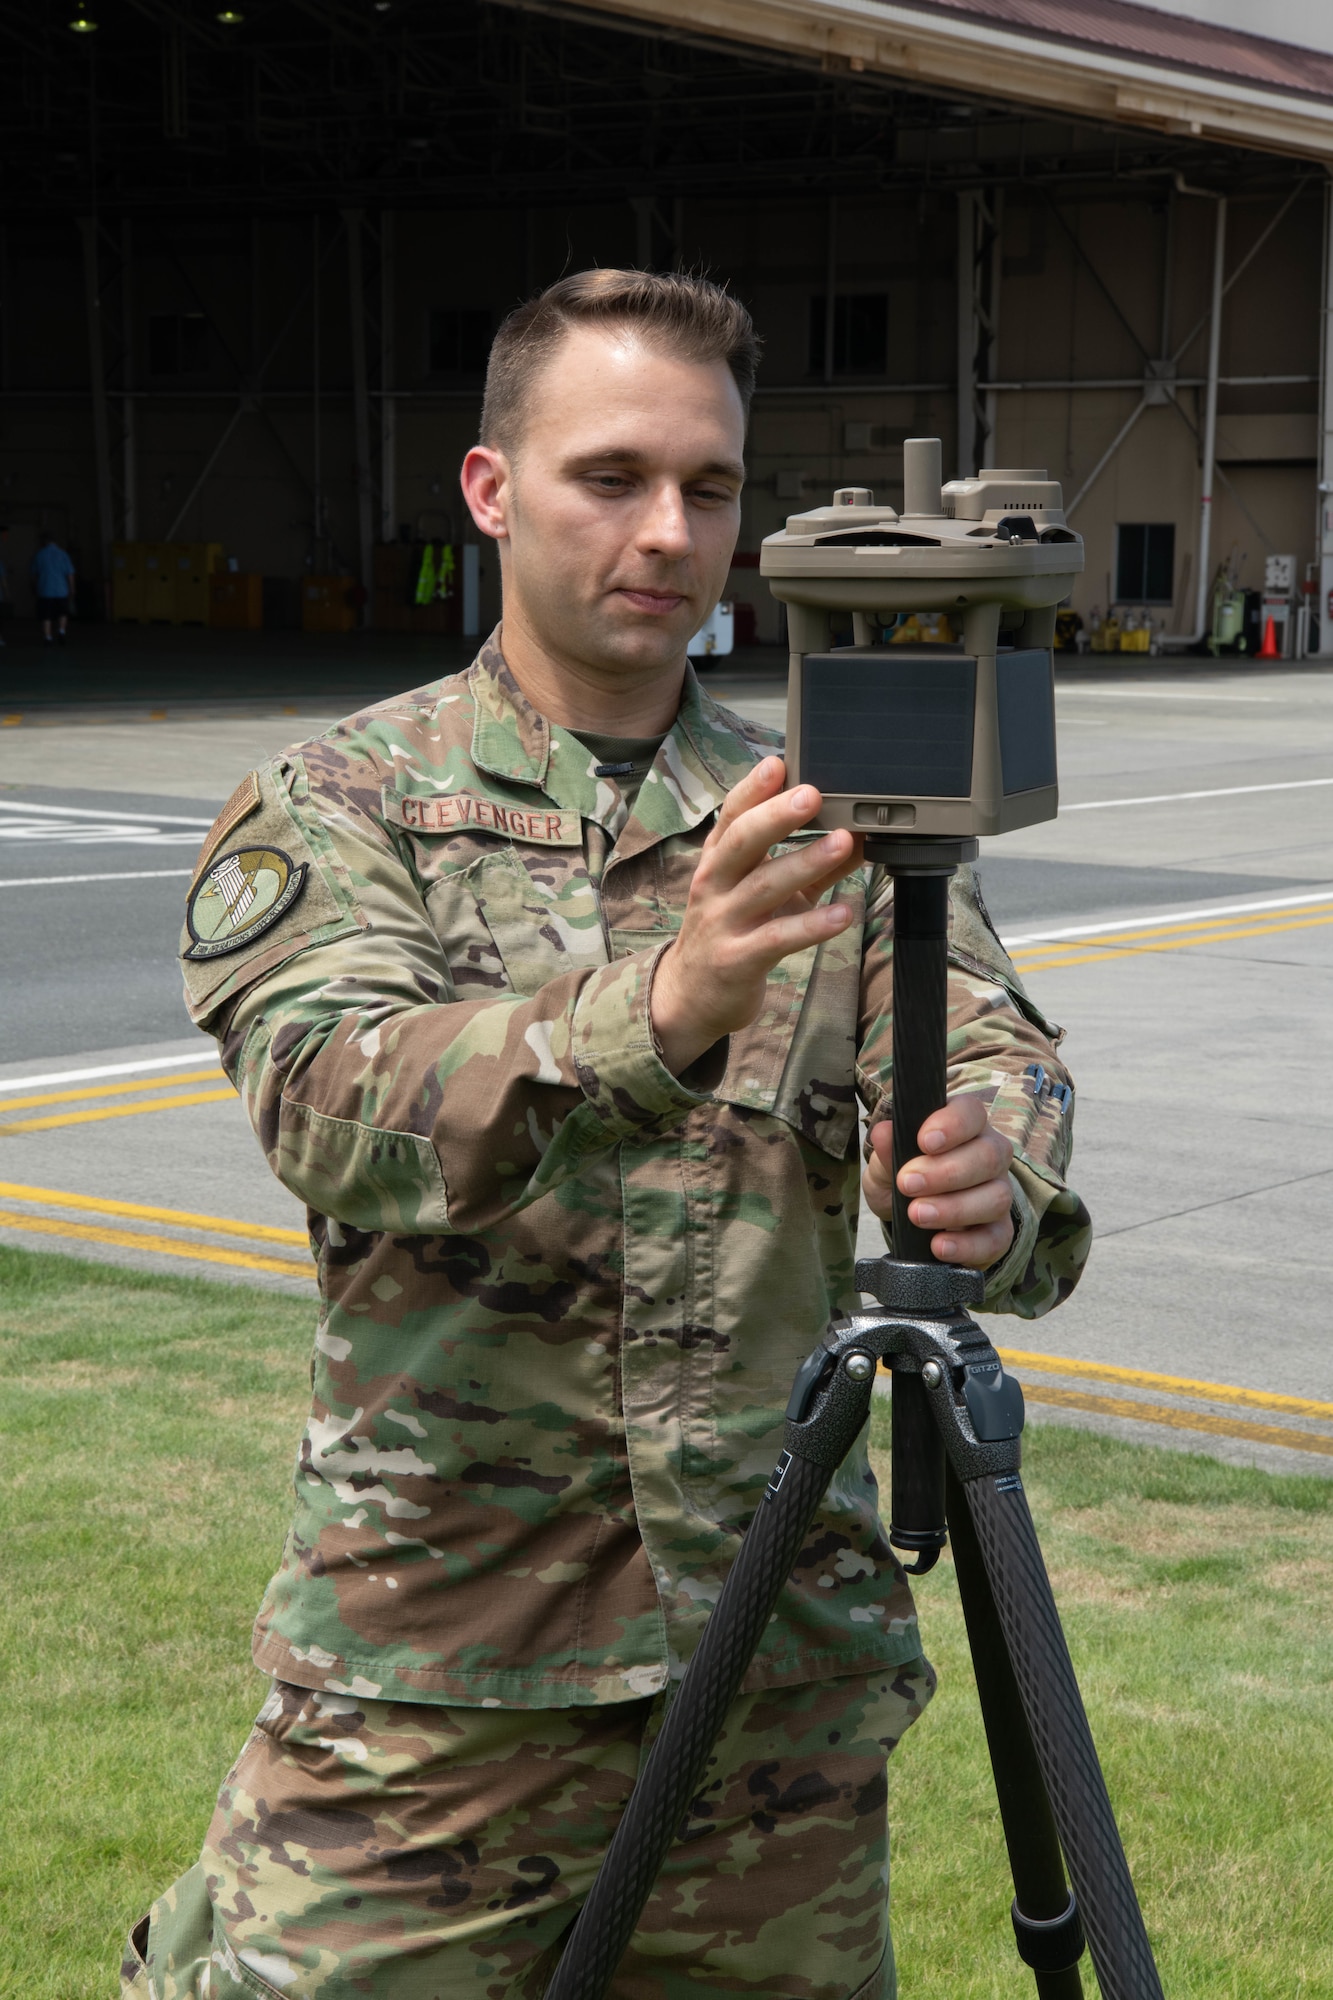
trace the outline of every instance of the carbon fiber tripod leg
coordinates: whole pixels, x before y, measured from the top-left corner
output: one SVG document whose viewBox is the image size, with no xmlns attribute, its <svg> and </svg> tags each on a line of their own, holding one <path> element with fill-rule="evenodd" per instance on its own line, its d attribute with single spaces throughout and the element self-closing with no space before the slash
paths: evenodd
<svg viewBox="0 0 1333 2000">
<path fill-rule="evenodd" d="M 1032 1968 L 1040 2000 L 1082 2000 L 1083 1987 L 1077 1963 L 1085 1944 L 1076 1905 L 1067 1888 L 1059 1839 L 963 1487 L 951 1469 L 946 1476 L 948 1528 L 1015 1893 L 1013 1919 L 1019 1953 Z"/>
<path fill-rule="evenodd" d="M 818 1464 L 784 1453 L 768 1490 L 746 1534 L 683 1681 L 667 1713 L 545 1995 L 545 2000 L 602 2000 L 629 1941 L 681 1821 L 705 1776 L 711 1751 L 780 1592 L 799 1553 L 837 1460 Z M 860 1417 L 852 1422 L 848 1445 L 868 1410 L 871 1384 L 866 1380 Z"/>
<path fill-rule="evenodd" d="M 961 1480 L 986 1579 L 1073 1884 L 1103 2000 L 1162 2000 L 1161 1985 L 1022 1485 L 1017 1473 Z"/>
</svg>

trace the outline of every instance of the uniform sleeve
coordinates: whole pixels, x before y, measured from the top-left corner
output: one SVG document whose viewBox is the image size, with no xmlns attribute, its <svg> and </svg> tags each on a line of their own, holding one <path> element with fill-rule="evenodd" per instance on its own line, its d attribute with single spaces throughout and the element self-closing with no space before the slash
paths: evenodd
<svg viewBox="0 0 1333 2000">
<path fill-rule="evenodd" d="M 1072 1150 L 1074 1102 L 1072 1080 L 1055 1052 L 1063 1034 L 1036 1009 L 991 925 L 972 868 L 961 868 L 951 887 L 948 1005 L 948 1094 L 983 1098 L 992 1124 L 1014 1144 L 1011 1182 L 1015 1239 L 1004 1259 L 988 1272 L 984 1308 L 1035 1319 L 1059 1304 L 1076 1286 L 1091 1247 L 1092 1225 L 1083 1202 L 1066 1181 Z M 892 1115 L 892 890 L 878 869 L 872 878 L 865 937 L 858 1088 L 871 1120 Z"/>
<path fill-rule="evenodd" d="M 667 1071 L 656 1048 L 649 1012 L 652 978 L 664 944 L 605 965 L 562 974 L 528 997 L 506 992 L 460 1001 L 418 888 L 382 821 L 343 804 L 335 811 L 317 809 L 299 759 L 255 774 L 260 802 L 224 839 L 210 833 L 196 877 L 182 949 L 188 1007 L 197 1024 L 214 1034 L 276 1177 L 313 1209 L 358 1229 L 469 1233 L 485 1229 L 561 1184 L 592 1153 L 678 1117 L 704 1099 Z M 241 943 L 199 941 L 199 889 L 235 849 L 278 853 L 280 867 L 302 872 L 299 893 L 272 927 L 242 925 Z"/>
</svg>

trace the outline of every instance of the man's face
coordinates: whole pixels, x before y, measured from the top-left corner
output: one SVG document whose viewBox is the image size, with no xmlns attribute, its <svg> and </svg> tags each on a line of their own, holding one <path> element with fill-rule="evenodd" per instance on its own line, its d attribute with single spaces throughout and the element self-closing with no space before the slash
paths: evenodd
<svg viewBox="0 0 1333 2000">
<path fill-rule="evenodd" d="M 598 679 L 638 679 L 682 662 L 687 642 L 722 595 L 739 527 L 745 426 L 739 392 L 726 364 L 692 362 L 645 346 L 628 330 L 573 329 L 531 387 L 527 422 L 512 461 L 498 454 L 492 532 L 500 531 L 506 633 L 517 622 L 550 658 L 581 666 Z"/>
</svg>

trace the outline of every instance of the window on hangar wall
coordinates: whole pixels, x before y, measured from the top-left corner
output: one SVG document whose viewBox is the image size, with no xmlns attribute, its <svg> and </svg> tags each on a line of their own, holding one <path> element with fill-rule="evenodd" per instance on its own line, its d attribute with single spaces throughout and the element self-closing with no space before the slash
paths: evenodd
<svg viewBox="0 0 1333 2000">
<path fill-rule="evenodd" d="M 147 362 L 149 375 L 161 378 L 197 374 L 207 371 L 210 359 L 209 329 L 205 315 L 200 312 L 149 315 L 147 322 Z"/>
<path fill-rule="evenodd" d="M 1116 602 L 1132 605 L 1171 604 L 1173 596 L 1175 523 L 1122 523 L 1117 525 L 1116 576 Z"/>
<path fill-rule="evenodd" d="M 835 295 L 834 306 L 832 375 L 836 376 L 883 375 L 887 370 L 888 298 L 886 293 Z M 810 299 L 809 338 L 809 373 L 822 376 L 825 366 L 826 296 L 816 295 Z"/>
<path fill-rule="evenodd" d="M 429 308 L 427 323 L 427 364 L 430 375 L 482 376 L 485 372 L 493 334 L 493 318 L 490 309 L 444 308 Z"/>
</svg>

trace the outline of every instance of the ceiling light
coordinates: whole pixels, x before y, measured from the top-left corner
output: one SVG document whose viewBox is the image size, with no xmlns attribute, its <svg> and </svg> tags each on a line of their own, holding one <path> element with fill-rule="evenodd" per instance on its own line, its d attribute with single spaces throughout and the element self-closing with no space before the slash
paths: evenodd
<svg viewBox="0 0 1333 2000">
<path fill-rule="evenodd" d="M 244 17 L 242 13 L 230 7 L 224 7 L 217 12 L 216 19 L 222 24 L 229 26 L 240 25 L 243 21 Z"/>
<path fill-rule="evenodd" d="M 391 10 L 392 0 L 374 0 L 374 11 L 381 13 L 386 13 Z"/>
<path fill-rule="evenodd" d="M 82 34 L 89 34 L 96 31 L 98 23 L 88 17 L 85 7 L 80 5 L 77 10 L 75 18 L 70 21 L 68 25 L 71 31 Z"/>
</svg>

